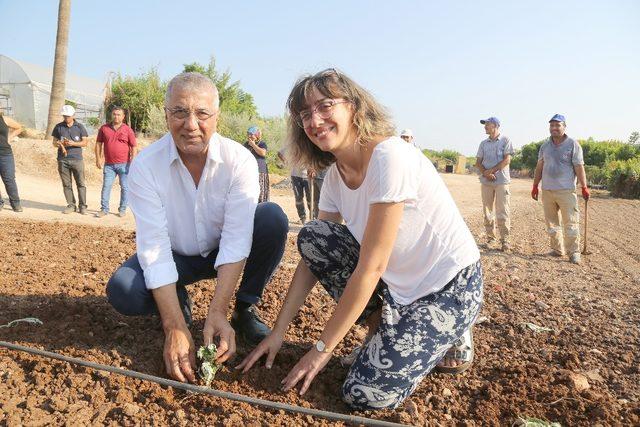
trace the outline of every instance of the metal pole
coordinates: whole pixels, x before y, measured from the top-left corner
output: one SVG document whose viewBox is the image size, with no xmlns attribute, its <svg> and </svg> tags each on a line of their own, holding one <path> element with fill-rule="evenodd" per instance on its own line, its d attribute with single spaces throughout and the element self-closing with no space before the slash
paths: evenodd
<svg viewBox="0 0 640 427">
<path fill-rule="evenodd" d="M 234 393 L 216 390 L 211 388 L 180 382 L 108 365 L 99 364 L 43 350 L 23 346 L 7 342 L 0 341 L 0 347 L 4 347 L 12 350 L 25 352 L 82 366 L 97 370 L 106 371 L 142 380 L 151 381 L 162 385 L 176 388 L 191 392 L 211 395 L 217 397 L 280 410 L 350 423 L 369 426 L 392 427 L 405 426 L 401 424 L 356 416 L 308 408 L 255 398 Z"/>
</svg>

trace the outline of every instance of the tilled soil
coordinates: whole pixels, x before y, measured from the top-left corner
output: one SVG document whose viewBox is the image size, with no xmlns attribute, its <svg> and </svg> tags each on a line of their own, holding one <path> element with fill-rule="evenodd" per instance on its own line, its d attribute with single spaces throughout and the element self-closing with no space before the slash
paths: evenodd
<svg viewBox="0 0 640 427">
<path fill-rule="evenodd" d="M 484 249 L 482 261 L 485 278 L 485 303 L 480 324 L 475 325 L 476 360 L 471 370 L 455 376 L 430 374 L 403 406 L 398 409 L 354 414 L 408 424 L 511 425 L 520 417 L 535 417 L 568 425 L 640 425 L 640 246 L 640 202 L 595 196 L 591 202 L 591 254 L 579 266 L 548 256 L 541 208 L 521 194 L 512 199 L 514 252 L 508 256 L 494 249 Z M 44 325 L 21 324 L 0 330 L 2 340 L 159 376 L 165 376 L 162 359 L 163 334 L 157 317 L 133 318 L 118 315 L 105 301 L 104 286 L 113 270 L 135 250 L 133 231 L 73 224 L 32 222 L 0 217 L 0 325 L 24 317 L 38 317 Z M 329 424 L 326 420 L 274 411 L 212 397 L 190 394 L 151 383 L 92 370 L 0 348 L 0 425 L 56 425 L 65 424 L 278 425 Z M 303 397 L 278 390 L 278 383 L 318 337 L 335 304 L 319 286 L 314 290 L 288 332 L 285 343 L 271 371 L 257 365 L 245 376 L 234 371 L 231 363 L 217 375 L 211 387 L 255 397 L 336 412 L 350 412 L 339 396 L 346 370 L 335 356 Z M 273 325 L 298 259 L 292 233 L 283 262 L 259 305 L 264 320 Z M 202 344 L 201 329 L 215 282 L 203 281 L 189 287 L 195 305 L 193 333 L 197 345 Z M 464 191 L 457 196 L 470 226 L 481 242 L 481 224 L 477 204 L 472 209 L 463 203 Z M 356 326 L 337 349 L 337 355 L 346 355 L 363 339 L 364 331 Z M 552 329 L 535 333 L 525 322 Z M 251 349 L 241 344 L 236 363 Z"/>
</svg>

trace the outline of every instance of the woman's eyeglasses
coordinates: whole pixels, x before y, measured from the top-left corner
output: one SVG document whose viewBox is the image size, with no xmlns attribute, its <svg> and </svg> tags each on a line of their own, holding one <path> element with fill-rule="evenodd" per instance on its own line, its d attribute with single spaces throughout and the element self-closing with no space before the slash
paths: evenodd
<svg viewBox="0 0 640 427">
<path fill-rule="evenodd" d="M 328 119 L 332 117 L 334 107 L 339 104 L 345 103 L 349 103 L 351 101 L 343 100 L 334 100 L 325 100 L 318 103 L 313 108 L 300 111 L 296 118 L 296 122 L 300 127 L 305 128 L 309 126 L 312 120 L 314 114 L 318 114 L 322 119 Z"/>
</svg>

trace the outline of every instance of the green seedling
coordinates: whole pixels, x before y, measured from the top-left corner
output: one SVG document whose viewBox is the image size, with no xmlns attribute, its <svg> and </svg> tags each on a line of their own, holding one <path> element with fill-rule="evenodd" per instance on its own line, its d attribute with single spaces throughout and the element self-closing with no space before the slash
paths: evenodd
<svg viewBox="0 0 640 427">
<path fill-rule="evenodd" d="M 533 323 L 528 322 L 526 323 L 522 323 L 522 325 L 528 328 L 534 332 L 535 333 L 547 332 L 551 332 L 554 330 L 553 329 L 545 327 L 540 326 Z"/>
<path fill-rule="evenodd" d="M 42 325 L 43 323 L 40 319 L 32 317 L 28 317 L 28 318 L 17 319 L 10 322 L 4 325 L 0 325 L 0 328 L 7 328 L 12 327 L 19 323 L 23 322 L 24 323 L 29 323 L 37 325 Z"/>
<path fill-rule="evenodd" d="M 532 417 L 518 417 L 517 421 L 512 425 L 522 427 L 561 427 L 561 424 L 556 422 L 550 422 L 540 419 Z"/>
<path fill-rule="evenodd" d="M 197 352 L 197 356 L 201 363 L 199 370 L 200 377 L 205 381 L 205 385 L 209 387 L 214 378 L 216 373 L 222 366 L 222 365 L 216 362 L 217 353 L 217 349 L 216 345 L 212 343 L 207 346 L 201 346 Z"/>
</svg>

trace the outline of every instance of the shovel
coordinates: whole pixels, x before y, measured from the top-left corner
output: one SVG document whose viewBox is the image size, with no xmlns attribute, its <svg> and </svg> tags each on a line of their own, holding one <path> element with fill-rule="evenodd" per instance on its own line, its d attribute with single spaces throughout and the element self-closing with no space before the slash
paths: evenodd
<svg viewBox="0 0 640 427">
<path fill-rule="evenodd" d="M 592 254 L 592 252 L 588 250 L 587 244 L 588 218 L 588 199 L 585 200 L 585 205 L 584 212 L 585 210 L 584 219 L 584 228 L 583 247 L 582 254 L 584 255 L 588 255 Z"/>
</svg>

